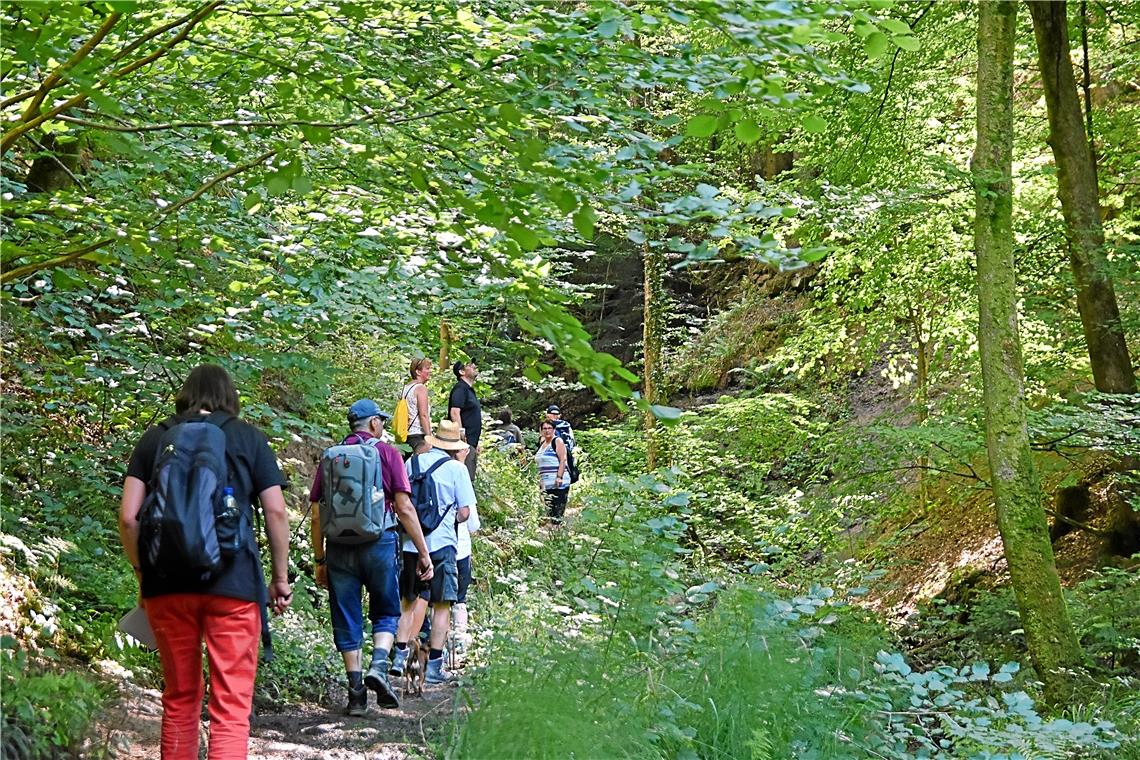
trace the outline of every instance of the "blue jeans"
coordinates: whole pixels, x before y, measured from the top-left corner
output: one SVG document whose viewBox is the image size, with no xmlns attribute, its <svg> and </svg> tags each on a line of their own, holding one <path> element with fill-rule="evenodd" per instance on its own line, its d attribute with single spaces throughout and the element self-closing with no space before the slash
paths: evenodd
<svg viewBox="0 0 1140 760">
<path fill-rule="evenodd" d="M 361 594 L 362 588 L 366 588 L 369 595 L 369 617 L 372 623 L 372 632 L 395 634 L 401 610 L 399 597 L 397 553 L 400 548 L 396 530 L 388 530 L 377 540 L 368 544 L 350 545 L 327 543 L 326 550 L 329 598 L 335 647 L 340 652 L 359 650 L 363 644 L 363 615 Z"/>
</svg>

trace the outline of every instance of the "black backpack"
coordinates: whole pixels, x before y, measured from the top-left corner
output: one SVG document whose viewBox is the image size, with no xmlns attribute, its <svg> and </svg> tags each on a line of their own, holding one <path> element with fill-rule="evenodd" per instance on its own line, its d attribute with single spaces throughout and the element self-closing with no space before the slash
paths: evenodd
<svg viewBox="0 0 1140 760">
<path fill-rule="evenodd" d="M 438 502 L 438 497 L 435 485 L 431 477 L 434 472 L 442 465 L 449 461 L 450 457 L 443 457 L 424 471 L 420 471 L 418 454 L 411 458 L 412 473 L 409 479 L 411 490 L 410 497 L 416 509 L 422 532 L 426 536 L 436 529 L 442 522 L 445 515 L 450 511 L 450 507 L 441 507 Z"/>
<path fill-rule="evenodd" d="M 578 482 L 580 476 L 580 472 L 575 460 L 572 448 L 567 444 L 567 470 L 569 474 L 571 484 Z"/>
<path fill-rule="evenodd" d="M 244 515 L 233 499 L 224 497 L 224 492 L 230 481 L 224 427 L 235 418 L 226 415 L 221 421 L 211 416 L 181 421 L 166 428 L 161 438 L 151 477 L 148 494 L 140 511 L 139 555 L 142 569 L 162 576 L 208 580 L 223 567 L 245 544 L 247 527 Z"/>
</svg>

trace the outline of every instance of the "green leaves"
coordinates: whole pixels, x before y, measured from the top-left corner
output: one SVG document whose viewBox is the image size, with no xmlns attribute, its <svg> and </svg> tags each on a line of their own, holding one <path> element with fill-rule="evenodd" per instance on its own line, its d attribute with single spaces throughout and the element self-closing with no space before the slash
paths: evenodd
<svg viewBox="0 0 1140 760">
<path fill-rule="evenodd" d="M 824 133 L 827 129 L 827 122 L 820 116 L 816 114 L 811 114 L 804 119 L 803 124 L 805 130 L 810 133 Z"/>
<path fill-rule="evenodd" d="M 736 123 L 734 131 L 737 138 L 742 142 L 746 144 L 750 144 L 755 142 L 760 139 L 762 133 L 758 124 L 753 119 L 745 118 Z"/>
<path fill-rule="evenodd" d="M 616 18 L 609 18 L 598 25 L 597 32 L 600 37 L 607 38 L 612 38 L 618 31 L 620 27 L 620 20 Z"/>
<path fill-rule="evenodd" d="M 507 233 L 509 237 L 517 242 L 524 251 L 532 251 L 538 248 L 541 244 L 541 240 L 537 234 L 530 228 L 521 224 L 511 224 L 508 228 Z"/>
<path fill-rule="evenodd" d="M 597 217 L 595 211 L 589 206 L 583 206 L 574 214 L 572 219 L 575 228 L 582 237 L 587 240 L 591 240 L 594 235 L 594 228 Z"/>
<path fill-rule="evenodd" d="M 889 38 L 881 32 L 877 31 L 873 31 L 868 35 L 864 41 L 864 46 L 867 57 L 872 60 L 879 59 L 886 51 L 890 42 Z"/>
<path fill-rule="evenodd" d="M 692 137 L 699 137 L 703 138 L 711 136 L 717 129 L 718 117 L 710 114 L 701 114 L 690 119 L 686 126 L 686 135 Z"/>
<path fill-rule="evenodd" d="M 891 39 L 901 49 L 913 52 L 917 51 L 921 49 L 921 44 L 917 38 L 910 36 L 896 36 Z"/>
</svg>

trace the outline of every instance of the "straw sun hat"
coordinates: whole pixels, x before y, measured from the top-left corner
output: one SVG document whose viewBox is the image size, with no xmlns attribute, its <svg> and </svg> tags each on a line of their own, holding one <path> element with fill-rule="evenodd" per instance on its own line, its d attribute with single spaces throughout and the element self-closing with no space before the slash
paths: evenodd
<svg viewBox="0 0 1140 760">
<path fill-rule="evenodd" d="M 459 451 L 470 446 L 463 438 L 463 430 L 458 424 L 449 419 L 445 419 L 440 421 L 436 427 L 434 435 L 426 435 L 426 441 L 433 447 L 448 451 Z"/>
</svg>

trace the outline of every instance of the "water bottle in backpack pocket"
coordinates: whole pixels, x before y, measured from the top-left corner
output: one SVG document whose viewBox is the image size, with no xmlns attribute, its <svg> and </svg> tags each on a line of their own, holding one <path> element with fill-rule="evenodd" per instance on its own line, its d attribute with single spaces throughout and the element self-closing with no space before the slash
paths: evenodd
<svg viewBox="0 0 1140 760">
<path fill-rule="evenodd" d="M 395 524 L 395 516 L 386 506 L 382 488 L 382 468 L 380 454 L 370 439 L 352 444 L 345 443 L 327 448 L 323 453 L 320 464 L 322 475 L 322 498 L 320 508 L 320 523 L 322 532 L 329 542 L 346 544 L 365 543 L 379 538 L 383 532 Z"/>
<path fill-rule="evenodd" d="M 228 418 L 220 425 L 210 417 L 180 422 L 170 427 L 162 435 L 146 498 L 140 513 L 139 553 L 143 570 L 166 576 L 195 577 L 206 580 L 223 568 L 245 542 L 246 520 L 228 485 L 229 471 L 227 463 L 225 434 L 221 428 L 234 418 Z"/>
</svg>

